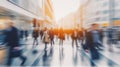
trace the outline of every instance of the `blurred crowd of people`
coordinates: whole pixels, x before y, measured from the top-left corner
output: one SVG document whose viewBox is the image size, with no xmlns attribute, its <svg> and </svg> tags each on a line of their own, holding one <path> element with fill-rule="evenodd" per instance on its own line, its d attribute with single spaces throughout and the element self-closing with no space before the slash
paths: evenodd
<svg viewBox="0 0 120 67">
<path fill-rule="evenodd" d="M 103 40 L 105 36 L 104 31 L 105 33 L 105 31 L 99 28 L 99 24 L 93 23 L 95 24 L 91 24 L 90 28 L 86 29 L 83 28 L 79 29 L 66 29 L 58 28 L 60 29 L 52 28 L 48 29 L 46 26 L 44 29 L 34 28 L 31 36 L 33 37 L 33 48 L 37 47 L 40 43 L 39 44 L 39 39 L 41 39 L 41 40 L 45 45 L 45 50 L 47 49 L 47 45 L 50 44 L 52 45 L 50 46 L 54 46 L 55 44 L 55 37 L 58 41 L 59 39 L 59 45 L 62 47 L 64 45 L 64 41 L 67 39 L 68 41 L 72 40 L 71 46 L 74 48 L 76 46 L 78 49 L 81 45 L 81 49 L 82 49 L 86 52 L 90 51 L 91 59 L 95 60 L 100 58 L 99 54 L 99 50 L 104 50 L 105 47 L 104 46 Z M 27 59 L 27 57 L 23 56 L 22 53 L 22 47 L 21 49 L 22 44 L 20 43 L 20 39 L 25 38 L 25 40 L 28 40 L 29 32 L 26 30 L 22 31 L 24 30 L 19 30 L 14 26 L 13 22 L 10 22 L 7 26 L 6 31 L 4 33 L 6 36 L 4 40 L 4 43 L 2 44 L 7 44 L 5 45 L 9 47 L 8 58 L 7 66 L 11 65 L 12 61 L 12 59 L 16 57 L 20 57 L 20 58 L 22 61 L 21 65 L 25 65 L 24 64 Z M 117 36 L 117 40 L 114 40 L 113 35 L 114 34 L 112 34 L 114 30 L 110 29 L 108 29 L 107 32 L 106 36 L 108 39 L 108 44 L 110 47 L 112 43 L 113 44 L 116 41 L 120 41 L 120 31 L 117 32 L 118 38 Z"/>
<path fill-rule="evenodd" d="M 116 35 L 111 34 L 115 31 L 111 29 L 112 30 L 108 29 L 107 32 L 100 28 L 99 24 L 93 23 L 95 24 L 91 24 L 91 26 L 87 29 L 82 28 L 80 29 L 61 29 L 63 28 L 55 29 L 52 28 L 50 29 L 45 28 L 44 30 L 40 30 L 40 35 L 43 42 L 44 44 L 45 42 L 45 49 L 47 48 L 47 44 L 49 44 L 50 42 L 51 46 L 53 46 L 55 42 L 54 43 L 54 38 L 57 38 L 59 41 L 59 45 L 62 46 L 64 45 L 64 42 L 67 38 L 68 42 L 70 38 L 72 41 L 71 46 L 74 48 L 75 45 L 78 49 L 81 46 L 84 51 L 85 49 L 85 52 L 88 52 L 89 51 L 91 55 L 91 57 L 94 61 L 95 60 L 100 58 L 99 51 L 99 50 L 103 50 L 105 49 L 104 42 L 104 38 L 107 37 L 107 43 L 110 49 L 111 50 L 112 50 L 111 45 L 113 45 L 115 41 L 116 41 L 119 43 L 120 39 L 120 33 L 119 33 L 120 31 L 117 31 L 117 39 L 115 40 L 115 39 L 112 37 Z M 39 32 L 38 30 L 36 37 L 37 35 L 38 37 Z"/>
</svg>

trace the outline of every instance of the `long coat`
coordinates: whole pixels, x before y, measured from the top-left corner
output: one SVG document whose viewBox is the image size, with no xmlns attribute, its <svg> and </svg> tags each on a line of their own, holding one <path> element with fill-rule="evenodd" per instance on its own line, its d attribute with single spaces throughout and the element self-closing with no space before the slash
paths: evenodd
<svg viewBox="0 0 120 67">
<path fill-rule="evenodd" d="M 9 55 L 12 57 L 17 57 L 21 55 L 22 51 L 20 50 L 14 50 L 15 47 L 20 47 L 19 40 L 19 36 L 18 29 L 14 27 L 11 27 L 9 31 L 6 32 L 6 36 L 5 41 L 7 44 L 8 47 L 9 45 Z"/>
<path fill-rule="evenodd" d="M 90 50 L 90 52 L 92 60 L 99 59 L 100 57 L 98 50 L 95 48 L 99 46 L 96 46 L 96 44 L 94 44 L 93 40 L 93 36 L 91 31 L 87 32 L 86 33 L 86 39 L 85 48 Z M 99 33 L 98 34 L 100 37 L 100 41 L 101 41 L 103 37 L 102 32 L 103 31 L 98 30 Z"/>
<path fill-rule="evenodd" d="M 71 36 L 72 39 L 77 39 L 78 37 L 78 31 L 73 30 Z M 76 35 L 75 37 L 75 33 L 76 31 Z"/>
<path fill-rule="evenodd" d="M 6 36 L 5 41 L 6 42 L 8 43 L 6 44 L 12 48 L 17 47 L 15 46 L 19 46 L 19 36 L 18 29 L 14 27 L 11 27 L 9 31 L 6 32 Z"/>
<path fill-rule="evenodd" d="M 85 39 L 85 45 L 88 47 L 86 48 L 91 48 L 95 47 L 93 39 L 93 36 L 91 31 L 87 32 L 85 34 L 86 41 Z M 98 35 L 100 36 L 100 40 L 102 43 L 103 35 L 101 30 L 100 30 L 97 31 L 99 32 Z"/>
</svg>

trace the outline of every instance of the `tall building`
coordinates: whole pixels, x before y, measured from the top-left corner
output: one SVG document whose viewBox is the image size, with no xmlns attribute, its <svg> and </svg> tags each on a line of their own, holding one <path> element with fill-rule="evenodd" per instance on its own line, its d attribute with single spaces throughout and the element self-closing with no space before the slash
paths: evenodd
<svg viewBox="0 0 120 67">
<path fill-rule="evenodd" d="M 119 8 L 120 4 L 120 0 L 90 0 L 87 5 L 84 6 L 83 11 L 83 25 L 84 27 L 88 27 L 91 23 L 94 23 L 107 24 L 107 25 L 111 23 L 115 26 L 120 26 L 120 6 Z M 111 22 L 112 21 L 114 22 Z"/>
<path fill-rule="evenodd" d="M 33 18 L 36 18 L 38 20 L 43 20 L 43 16 L 42 13 L 43 15 L 42 10 L 42 0 L 0 0 L 0 20 L 4 21 L 5 22 L 9 22 L 5 20 L 7 19 L 8 20 L 13 20 L 11 21 L 15 22 L 16 26 L 17 27 L 21 29 L 28 29 L 32 28 L 32 22 Z"/>
<path fill-rule="evenodd" d="M 43 27 L 49 27 L 47 28 L 54 27 L 55 21 L 54 14 L 52 1 L 50 0 L 43 0 L 43 10 L 44 20 L 45 20 L 43 24 Z"/>
<path fill-rule="evenodd" d="M 65 29 L 70 29 L 75 27 L 75 13 L 71 13 L 69 14 L 58 21 L 59 22 L 59 26 Z"/>
</svg>

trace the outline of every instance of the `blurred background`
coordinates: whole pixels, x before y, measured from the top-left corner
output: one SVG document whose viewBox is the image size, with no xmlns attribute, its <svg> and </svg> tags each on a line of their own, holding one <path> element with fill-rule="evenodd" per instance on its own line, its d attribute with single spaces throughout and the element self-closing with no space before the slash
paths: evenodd
<svg viewBox="0 0 120 67">
<path fill-rule="evenodd" d="M 94 66 L 98 67 L 102 65 L 102 66 L 109 67 L 109 66 L 113 67 L 120 66 L 120 36 L 120 0 L 0 0 L 0 66 L 6 66 L 7 61 L 8 62 L 9 58 L 11 55 L 10 51 L 12 50 L 10 44 L 8 47 L 8 45 L 9 41 L 15 42 L 19 42 L 16 44 L 20 44 L 20 49 L 23 50 L 19 53 L 21 59 L 21 54 L 22 55 L 26 57 L 22 57 L 24 62 L 24 58 L 25 60 L 24 64 L 21 64 L 21 60 L 17 57 L 20 57 L 15 54 L 17 56 L 16 58 L 15 56 L 10 65 L 13 66 L 21 66 L 19 65 L 28 66 L 46 66 L 50 67 L 54 66 L 63 67 L 67 66 L 74 67 L 90 67 Z M 84 41 L 87 37 L 86 38 L 87 33 L 83 31 L 87 31 L 91 28 L 91 24 L 95 24 L 94 23 L 99 25 L 99 29 L 102 30 L 103 40 L 102 38 L 102 43 L 103 45 L 102 50 L 98 50 L 99 54 L 102 57 L 97 61 L 92 59 L 89 50 L 88 52 L 84 51 L 84 49 L 82 45 Z M 13 33 L 11 28 L 9 28 L 10 24 L 11 21 L 13 25 L 17 30 L 18 32 L 18 39 L 14 39 L 14 30 L 13 29 Z M 73 30 L 82 31 L 82 33 L 78 33 L 77 35 L 78 35 L 77 39 L 74 41 L 72 38 Z M 47 37 L 48 41 L 47 42 L 43 42 L 44 36 L 48 36 L 44 33 L 48 30 L 50 41 Z M 73 47 L 74 42 L 78 47 L 73 48 Z M 10 40 L 6 41 L 7 38 L 8 40 L 8 35 L 10 36 Z M 11 31 L 11 35 L 10 34 L 9 32 Z M 63 36 L 63 39 L 60 38 Z M 47 48 L 46 46 L 47 43 Z"/>
</svg>

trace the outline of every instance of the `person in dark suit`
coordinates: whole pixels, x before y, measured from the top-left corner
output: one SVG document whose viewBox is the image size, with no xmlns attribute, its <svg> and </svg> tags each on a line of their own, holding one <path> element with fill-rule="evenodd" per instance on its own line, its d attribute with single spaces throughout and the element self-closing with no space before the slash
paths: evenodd
<svg viewBox="0 0 120 67">
<path fill-rule="evenodd" d="M 59 31 L 58 35 L 59 41 L 59 45 L 63 46 L 63 40 L 65 40 L 65 34 L 62 28 L 60 28 Z"/>
<path fill-rule="evenodd" d="M 102 35 L 102 31 L 99 29 L 99 25 L 95 23 L 93 25 L 92 23 L 90 30 L 87 31 L 85 35 L 86 41 L 85 42 L 86 48 L 84 49 L 90 50 L 90 52 L 92 60 L 95 60 L 100 58 L 99 52 L 97 51 L 101 48 L 98 48 L 102 45 L 102 41 L 101 41 L 103 37 Z"/>
<path fill-rule="evenodd" d="M 52 28 L 49 30 L 49 34 L 51 46 L 54 45 L 54 32 Z"/>
<path fill-rule="evenodd" d="M 79 28 L 78 33 L 78 42 L 82 44 L 83 40 L 83 30 L 82 29 L 80 30 Z"/>
<path fill-rule="evenodd" d="M 9 22 L 8 25 L 7 32 L 5 33 L 6 37 L 5 39 L 5 43 L 7 43 L 8 48 L 9 46 L 8 58 L 7 65 L 10 66 L 12 62 L 12 59 L 16 57 L 20 57 L 20 58 L 22 61 L 21 65 L 23 65 L 25 63 L 26 59 L 26 57 L 22 56 L 22 51 L 20 47 L 21 45 L 19 43 L 19 38 L 18 29 L 17 28 L 13 26 L 13 22 Z"/>
<path fill-rule="evenodd" d="M 23 31 L 25 32 L 25 40 L 28 40 L 28 36 L 29 36 L 28 30 Z"/>
<path fill-rule="evenodd" d="M 35 28 L 34 29 L 32 33 L 32 37 L 34 38 L 33 45 L 33 47 L 35 47 L 39 44 L 38 41 L 39 33 L 39 29 Z"/>
<path fill-rule="evenodd" d="M 78 46 L 78 41 L 77 43 L 78 35 L 78 30 L 76 29 L 74 29 L 71 35 L 72 43 L 72 47 L 74 47 L 74 42 L 76 45 L 77 48 Z"/>
</svg>

